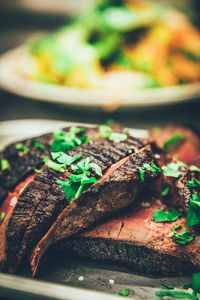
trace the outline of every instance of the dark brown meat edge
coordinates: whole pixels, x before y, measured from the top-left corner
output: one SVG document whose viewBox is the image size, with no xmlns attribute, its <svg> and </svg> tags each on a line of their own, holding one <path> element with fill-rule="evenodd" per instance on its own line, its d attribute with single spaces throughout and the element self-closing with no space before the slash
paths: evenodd
<svg viewBox="0 0 200 300">
<path fill-rule="evenodd" d="M 160 177 L 160 172 L 145 171 L 144 178 L 144 182 L 142 182 L 139 174 L 138 167 L 143 167 L 144 162 L 151 164 L 152 162 L 156 163 L 152 152 L 149 146 L 136 153 L 131 155 L 110 168 L 101 180 L 86 191 L 78 199 L 74 199 L 69 206 L 64 209 L 45 236 L 40 241 L 33 252 L 31 262 L 33 273 L 35 274 L 41 257 L 42 257 L 49 246 L 57 241 L 70 236 L 78 232 L 87 227 L 96 221 L 106 216 L 108 216 L 136 201 L 139 191 L 149 184 L 156 181 Z"/>
<path fill-rule="evenodd" d="M 7 245 L 7 252 L 10 272 L 17 269 L 22 257 L 28 249 L 32 248 L 42 237 L 48 230 L 56 219 L 59 214 L 67 204 L 67 200 L 65 195 L 61 186 L 56 183 L 56 179 L 59 178 L 66 180 L 70 173 L 62 174 L 45 167 L 43 171 L 36 176 L 33 181 L 29 183 L 20 196 L 14 209 L 8 225 L 6 233 Z M 122 158 L 127 157 L 130 153 L 134 153 L 145 146 L 144 145 L 147 141 L 142 141 L 131 136 L 128 136 L 127 140 L 116 143 L 111 142 L 106 139 L 97 140 L 92 143 L 94 144 L 85 144 L 70 151 L 68 153 L 73 156 L 78 153 L 82 153 L 82 158 L 90 157 L 91 161 L 96 163 L 101 167 L 103 172 L 104 172 L 112 165 Z"/>
</svg>

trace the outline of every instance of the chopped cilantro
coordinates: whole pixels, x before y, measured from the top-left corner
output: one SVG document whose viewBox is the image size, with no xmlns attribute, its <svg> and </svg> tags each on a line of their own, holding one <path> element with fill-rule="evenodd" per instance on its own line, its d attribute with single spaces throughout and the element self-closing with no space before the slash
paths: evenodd
<svg viewBox="0 0 200 300">
<path fill-rule="evenodd" d="M 189 227 L 197 225 L 200 223 L 200 196 L 197 194 L 192 194 L 192 198 L 190 198 L 190 202 L 189 204 L 187 217 L 186 226 Z"/>
<path fill-rule="evenodd" d="M 191 276 L 193 276 L 193 289 L 196 291 L 200 292 L 200 273 L 195 273 Z"/>
<path fill-rule="evenodd" d="M 170 290 L 174 290 L 174 287 L 170 287 L 165 284 L 160 282 L 161 287 L 164 289 Z"/>
<path fill-rule="evenodd" d="M 9 163 L 7 159 L 2 159 L 1 162 L 1 169 L 2 171 L 8 168 L 9 167 Z"/>
<path fill-rule="evenodd" d="M 5 217 L 5 212 L 2 212 L 0 216 L 0 220 L 2 223 Z"/>
<path fill-rule="evenodd" d="M 190 170 L 196 172 L 200 172 L 200 168 L 196 167 L 198 166 L 192 165 L 189 167 Z"/>
<path fill-rule="evenodd" d="M 42 150 L 46 149 L 45 148 L 44 145 L 43 145 L 39 142 L 41 141 L 37 139 L 35 140 L 34 141 L 33 147 L 36 148 L 38 148 Z"/>
<path fill-rule="evenodd" d="M 144 182 L 144 174 L 145 174 L 144 170 L 143 170 L 139 167 L 136 168 L 139 170 L 139 174 L 140 176 L 141 182 Z"/>
<path fill-rule="evenodd" d="M 155 172 L 160 172 L 161 170 L 156 164 L 152 162 L 151 165 L 147 163 L 143 163 L 143 167 L 147 169 L 148 171 Z"/>
<path fill-rule="evenodd" d="M 122 290 L 118 293 L 120 297 L 121 296 L 127 297 L 129 294 L 129 289 L 125 289 L 123 290 Z"/>
<path fill-rule="evenodd" d="M 158 291 L 155 293 L 157 297 L 163 298 L 166 297 L 170 297 L 180 299 L 193 299 L 193 296 L 190 294 L 185 292 L 177 291 L 165 290 L 163 291 Z"/>
<path fill-rule="evenodd" d="M 41 170 L 36 168 L 33 168 L 34 172 L 39 173 L 41 172 Z"/>
<path fill-rule="evenodd" d="M 127 139 L 128 133 L 127 131 L 123 133 L 119 133 L 113 132 L 113 130 L 107 125 L 100 125 L 98 128 L 100 134 L 100 138 L 107 138 L 111 141 L 118 142 L 123 141 Z"/>
<path fill-rule="evenodd" d="M 93 169 L 97 175 L 102 177 L 102 171 L 100 167 L 95 163 L 90 163 L 90 159 L 88 156 L 87 158 L 82 160 L 75 166 L 72 165 L 72 170 L 77 173 L 85 173 L 89 175 L 90 175 L 89 169 Z"/>
<path fill-rule="evenodd" d="M 187 229 L 179 233 L 177 232 L 172 228 L 171 227 L 172 232 L 166 237 L 173 238 L 174 238 L 175 241 L 181 244 L 185 245 L 186 243 L 194 240 L 194 234 L 191 234 Z"/>
<path fill-rule="evenodd" d="M 106 123 L 107 126 L 113 126 L 111 125 L 116 124 L 116 121 L 114 119 L 110 118 L 109 118 Z"/>
<path fill-rule="evenodd" d="M 182 162 L 179 162 L 175 163 L 170 163 L 167 165 L 162 167 L 163 172 L 164 176 L 173 177 L 178 178 L 181 174 L 180 170 L 178 169 L 181 167 L 187 168 L 186 164 L 185 164 Z"/>
<path fill-rule="evenodd" d="M 80 153 L 77 155 L 73 157 L 63 152 L 51 152 L 51 155 L 53 159 L 62 164 L 66 164 L 64 165 L 69 166 L 77 160 L 81 158 L 82 154 Z"/>
<path fill-rule="evenodd" d="M 55 140 L 51 143 L 51 148 L 53 152 L 66 152 L 89 141 L 89 140 L 85 133 L 85 129 L 84 128 L 80 128 L 73 126 L 71 126 L 68 132 L 61 131 L 54 133 Z"/>
<path fill-rule="evenodd" d="M 170 184 L 169 186 L 168 182 L 164 182 L 163 187 L 161 193 L 162 196 L 167 196 L 170 190 Z"/>
<path fill-rule="evenodd" d="M 43 157 L 43 161 L 45 164 L 46 165 L 50 168 L 56 171 L 61 172 L 65 172 L 65 164 L 60 164 L 56 163 L 49 158 L 47 157 Z"/>
<path fill-rule="evenodd" d="M 165 141 L 163 148 L 165 151 L 169 151 L 167 150 L 173 151 L 173 152 L 177 150 L 177 146 L 181 143 L 180 142 L 184 141 L 186 137 L 182 135 L 183 134 L 176 132 L 178 133 L 176 133 L 170 138 Z"/>
<path fill-rule="evenodd" d="M 195 178 L 193 178 L 193 179 L 187 182 L 188 187 L 195 188 L 200 188 L 200 181 Z"/>
<path fill-rule="evenodd" d="M 28 150 L 27 146 L 22 143 L 17 143 L 15 146 L 16 149 L 20 152 L 26 153 Z"/>
<path fill-rule="evenodd" d="M 88 157 L 78 162 L 76 166 L 72 165 L 71 164 L 71 168 L 75 174 L 71 174 L 69 178 L 71 180 L 69 181 L 63 181 L 58 179 L 57 182 L 59 184 L 63 187 L 63 190 L 67 198 L 69 203 L 76 198 L 80 196 L 82 192 L 86 190 L 89 186 L 91 184 L 97 182 L 97 180 L 95 177 L 91 176 L 90 169 L 93 169 L 98 176 L 103 176 L 101 168 L 96 164 L 94 163 L 90 163 L 90 158 Z"/>
<path fill-rule="evenodd" d="M 200 241 L 198 241 L 198 246 L 200 246 Z"/>
<path fill-rule="evenodd" d="M 163 210 L 155 210 L 153 216 L 153 221 L 157 223 L 162 222 L 171 222 L 176 220 L 182 215 L 180 211 L 177 212 L 171 209 L 168 209 L 168 213 L 167 213 Z"/>
</svg>

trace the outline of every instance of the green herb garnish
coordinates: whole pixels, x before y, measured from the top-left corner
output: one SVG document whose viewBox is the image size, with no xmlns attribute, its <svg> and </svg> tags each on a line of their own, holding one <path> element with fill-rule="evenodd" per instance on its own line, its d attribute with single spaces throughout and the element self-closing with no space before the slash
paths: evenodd
<svg viewBox="0 0 200 300">
<path fill-rule="evenodd" d="M 178 133 L 176 133 L 170 138 L 166 140 L 164 144 L 163 149 L 166 151 L 170 150 L 171 151 L 175 151 L 177 150 L 177 146 L 186 139 L 186 137 L 182 135 L 183 134 L 176 132 Z"/>
<path fill-rule="evenodd" d="M 195 178 L 193 178 L 193 179 L 187 182 L 188 187 L 195 188 L 200 188 L 200 181 Z"/>
<path fill-rule="evenodd" d="M 106 138 L 110 140 L 111 141 L 118 142 L 126 140 L 128 136 L 128 132 L 127 131 L 123 133 L 119 133 L 113 132 L 113 131 L 110 126 L 104 125 L 100 125 L 98 128 L 100 134 L 100 138 Z"/>
<path fill-rule="evenodd" d="M 94 170 L 95 174 L 99 176 L 103 176 L 101 168 L 96 164 L 90 162 L 90 158 L 88 157 L 78 162 L 76 166 L 72 165 L 71 164 L 71 168 L 75 174 L 71 174 L 70 178 L 69 176 L 70 181 L 63 181 L 58 179 L 57 182 L 59 184 L 63 187 L 63 190 L 67 198 L 69 203 L 76 198 L 78 198 L 81 194 L 84 191 L 88 188 L 90 184 L 97 182 L 97 180 L 95 177 L 91 176 L 91 170 Z"/>
<path fill-rule="evenodd" d="M 180 170 L 178 169 L 181 167 L 187 168 L 186 164 L 185 164 L 182 162 L 178 162 L 176 163 L 169 163 L 168 165 L 164 166 L 161 168 L 163 171 L 164 176 L 173 177 L 178 178 L 181 174 Z"/>
<path fill-rule="evenodd" d="M 118 293 L 120 297 L 121 296 L 127 297 L 129 294 L 129 289 L 125 289 L 123 290 L 122 290 Z"/>
<path fill-rule="evenodd" d="M 200 172 L 200 168 L 196 167 L 198 166 L 192 165 L 189 167 L 190 170 L 196 172 Z"/>
<path fill-rule="evenodd" d="M 149 171 L 154 172 L 160 172 L 161 170 L 156 164 L 152 162 L 151 165 L 147 163 L 143 163 L 143 167 Z"/>
<path fill-rule="evenodd" d="M 77 155 L 73 157 L 63 152 L 52 152 L 51 155 L 54 160 L 58 160 L 56 161 L 61 164 L 66 164 L 64 165 L 69 166 L 77 160 L 81 158 L 82 154 L 80 153 Z"/>
<path fill-rule="evenodd" d="M 194 240 L 194 234 L 191 234 L 187 229 L 179 233 L 177 232 L 172 228 L 171 227 L 172 232 L 166 237 L 173 238 L 174 238 L 175 241 L 179 243 L 184 245 L 189 242 Z"/>
<path fill-rule="evenodd" d="M 174 287 L 171 287 L 165 284 L 160 282 L 161 287 L 164 289 L 170 290 L 174 290 Z"/>
<path fill-rule="evenodd" d="M 33 168 L 34 172 L 39 173 L 41 172 L 41 169 Z"/>
<path fill-rule="evenodd" d="M 15 146 L 15 147 L 19 152 L 23 152 L 24 153 L 28 152 L 28 150 L 27 146 L 22 143 L 17 143 Z"/>
<path fill-rule="evenodd" d="M 65 153 L 70 150 L 85 143 L 89 141 L 89 140 L 85 133 L 85 129 L 84 128 L 80 128 L 73 126 L 69 129 L 68 133 L 61 130 L 61 131 L 54 133 L 55 140 L 51 143 L 51 148 L 53 152 L 63 152 Z"/>
<path fill-rule="evenodd" d="M 8 168 L 9 168 L 9 163 L 7 159 L 2 159 L 1 162 L 1 169 L 2 171 Z"/>
<path fill-rule="evenodd" d="M 65 164 L 59 164 L 53 161 L 49 158 L 47 157 L 43 157 L 43 161 L 45 164 L 46 165 L 50 168 L 56 171 L 61 172 L 65 172 Z"/>
<path fill-rule="evenodd" d="M 155 210 L 153 216 L 153 221 L 157 223 L 162 222 L 171 222 L 177 220 L 182 215 L 180 211 L 177 212 L 171 209 L 168 209 L 168 213 L 163 210 Z"/>
<path fill-rule="evenodd" d="M 44 150 L 45 149 L 44 144 L 43 146 L 40 142 L 40 140 L 36 139 L 38 140 L 34 140 L 33 148 L 34 146 L 34 148 L 38 148 L 42 150 Z"/>
<path fill-rule="evenodd" d="M 0 220 L 2 223 L 5 217 L 5 212 L 2 212 L 0 216 Z"/>
<path fill-rule="evenodd" d="M 190 294 L 185 292 L 177 291 L 166 290 L 162 291 L 158 291 L 155 293 L 157 297 L 163 298 L 166 297 L 170 297 L 180 299 L 193 299 L 193 298 L 192 294 Z"/>
<path fill-rule="evenodd" d="M 170 184 L 169 186 L 168 182 L 164 182 L 163 187 L 161 193 L 162 196 L 167 196 L 170 190 Z"/>
<path fill-rule="evenodd" d="M 192 194 L 192 198 L 190 198 L 190 201 L 188 209 L 187 217 L 186 226 L 189 227 L 197 225 L 200 223 L 200 196 L 197 194 Z"/>
<path fill-rule="evenodd" d="M 139 174 L 140 176 L 141 182 L 144 182 L 144 174 L 145 174 L 144 170 L 139 167 L 136 168 L 139 170 Z"/>
</svg>

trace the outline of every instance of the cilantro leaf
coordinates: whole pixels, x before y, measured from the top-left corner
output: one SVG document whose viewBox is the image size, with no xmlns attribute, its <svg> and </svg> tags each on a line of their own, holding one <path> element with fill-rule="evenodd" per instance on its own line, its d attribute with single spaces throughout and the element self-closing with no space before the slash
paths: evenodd
<svg viewBox="0 0 200 300">
<path fill-rule="evenodd" d="M 107 138 L 111 141 L 118 142 L 126 140 L 128 135 L 128 132 L 121 133 L 113 132 L 113 130 L 109 127 L 111 126 L 105 125 L 99 125 L 98 129 L 100 134 L 100 138 Z"/>
<path fill-rule="evenodd" d="M 177 232 L 172 228 L 171 227 L 172 233 L 171 233 L 166 237 L 173 238 L 174 238 L 175 241 L 181 244 L 185 245 L 186 243 L 194 240 L 194 234 L 191 234 L 187 229 L 179 233 Z"/>
<path fill-rule="evenodd" d="M 110 127 L 111 126 L 105 125 L 99 125 L 98 129 L 100 134 L 100 138 L 108 138 L 113 131 L 112 130 Z"/>
<path fill-rule="evenodd" d="M 157 223 L 162 222 L 171 222 L 177 220 L 182 215 L 180 211 L 177 212 L 171 209 L 168 209 L 168 213 L 167 213 L 163 210 L 155 210 L 153 216 L 153 221 Z"/>
<path fill-rule="evenodd" d="M 123 290 L 122 290 L 118 293 L 120 297 L 121 296 L 127 297 L 129 294 L 129 289 L 125 289 Z"/>
<path fill-rule="evenodd" d="M 8 168 L 9 168 L 9 163 L 7 159 L 2 159 L 0 162 L 1 166 L 1 170 L 3 171 Z"/>
<path fill-rule="evenodd" d="M 20 152 L 26 153 L 28 150 L 27 146 L 22 143 L 17 143 L 15 146 L 16 149 Z"/>
<path fill-rule="evenodd" d="M 188 209 L 186 224 L 187 227 L 189 227 L 197 225 L 200 223 L 200 196 L 197 194 L 192 194 L 192 198 L 190 198 L 190 201 Z"/>
<path fill-rule="evenodd" d="M 2 223 L 5 217 L 5 212 L 2 212 L 0 216 L 0 220 Z"/>
<path fill-rule="evenodd" d="M 195 188 L 200 188 L 200 181 L 195 178 L 193 178 L 193 179 L 187 182 L 188 187 Z"/>
<path fill-rule="evenodd" d="M 136 168 L 139 170 L 139 174 L 140 176 L 141 182 L 144 182 L 144 174 L 145 174 L 144 170 L 143 170 L 139 167 Z"/>
<path fill-rule="evenodd" d="M 36 148 L 40 148 L 38 149 L 44 150 L 45 149 L 44 145 L 43 145 L 39 142 L 41 141 L 36 139 L 34 142 L 33 147 Z"/>
<path fill-rule="evenodd" d="M 193 276 L 193 288 L 196 292 L 198 290 L 199 292 L 200 288 L 200 273 L 195 273 L 191 276 Z"/>
<path fill-rule="evenodd" d="M 68 132 L 65 132 L 61 130 L 58 132 L 54 133 L 55 140 L 51 143 L 51 148 L 53 152 L 66 152 L 89 141 L 88 137 L 85 134 L 85 130 L 84 128 L 80 128 L 73 126 L 71 126 Z"/>
<path fill-rule="evenodd" d="M 162 196 L 167 196 L 170 190 L 170 184 L 169 186 L 168 182 L 164 182 L 163 187 L 161 193 Z"/>
<path fill-rule="evenodd" d="M 147 169 L 148 171 L 155 172 L 160 172 L 161 170 L 156 164 L 152 162 L 151 165 L 147 163 L 143 163 L 143 167 Z"/>
<path fill-rule="evenodd" d="M 94 170 L 97 175 L 102 177 L 103 176 L 102 171 L 100 167 L 101 166 L 99 166 L 95 163 L 90 163 L 90 168 L 94 169 Z"/>
<path fill-rule="evenodd" d="M 180 170 L 178 169 L 181 167 L 187 168 L 186 164 L 185 164 L 182 162 L 178 162 L 176 163 L 169 163 L 168 165 L 164 166 L 161 168 L 163 171 L 164 176 L 173 177 L 178 178 L 181 174 Z"/>
<path fill-rule="evenodd" d="M 185 292 L 177 291 L 163 290 L 165 291 L 158 291 L 155 293 L 157 297 L 163 298 L 168 296 L 169 297 L 175 298 L 178 299 L 193 299 L 193 296 L 190 294 Z"/>
<path fill-rule="evenodd" d="M 200 168 L 196 167 L 198 166 L 192 165 L 189 167 L 190 170 L 196 172 L 200 172 Z"/>
<path fill-rule="evenodd" d="M 171 151 L 176 151 L 179 144 L 185 140 L 187 138 L 180 133 L 178 132 L 176 133 L 170 138 L 166 140 L 164 144 L 163 149 L 166 151 L 170 150 Z"/>
<path fill-rule="evenodd" d="M 73 157 L 63 152 L 52 152 L 51 155 L 53 159 L 62 164 L 66 164 L 64 165 L 69 166 L 77 160 L 81 158 L 82 154 L 80 153 L 77 155 Z"/>
<path fill-rule="evenodd" d="M 45 164 L 46 165 L 50 168 L 56 171 L 61 172 L 65 172 L 65 164 L 60 164 L 56 163 L 49 158 L 47 157 L 43 157 L 43 161 Z"/>
<path fill-rule="evenodd" d="M 118 142 L 123 141 L 127 139 L 127 134 L 125 133 L 118 133 L 112 132 L 109 137 L 110 142 L 111 141 Z"/>
</svg>

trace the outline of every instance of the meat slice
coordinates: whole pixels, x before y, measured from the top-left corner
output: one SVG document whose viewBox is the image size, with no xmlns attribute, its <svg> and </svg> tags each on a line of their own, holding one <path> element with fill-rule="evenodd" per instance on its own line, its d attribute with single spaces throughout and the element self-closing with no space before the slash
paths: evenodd
<svg viewBox="0 0 200 300">
<path fill-rule="evenodd" d="M 69 171 L 64 175 L 45 167 L 43 171 L 39 173 L 21 194 L 14 209 L 9 221 L 6 232 L 7 240 L 7 246 L 8 268 L 10 272 L 16 270 L 22 258 L 28 250 L 34 246 L 42 237 L 46 233 L 63 209 L 67 204 L 67 200 L 61 186 L 56 183 L 57 178 L 62 175 L 67 181 L 69 177 Z M 82 153 L 82 158 L 90 157 L 91 161 L 97 163 L 101 168 L 103 172 L 119 160 L 133 153 L 138 152 L 139 149 L 144 147 L 147 142 L 146 140 L 143 141 L 130 136 L 126 140 L 116 143 L 103 139 L 94 141 L 93 144 L 85 144 L 68 152 L 70 155 L 74 155 L 78 153 Z"/>
<path fill-rule="evenodd" d="M 174 274 L 185 274 L 200 269 L 200 248 L 198 245 L 199 236 L 195 236 L 195 240 L 186 245 L 182 245 L 175 242 L 166 236 L 171 232 L 170 228 L 178 224 L 182 225 L 181 231 L 185 229 L 185 223 L 186 221 L 184 217 L 174 222 L 156 223 L 151 219 L 155 210 L 167 209 L 159 200 L 151 204 L 147 202 L 139 204 L 137 208 L 129 208 L 125 212 L 110 220 L 92 227 L 82 233 L 58 242 L 53 248 L 57 251 L 64 250 L 67 258 L 69 253 L 71 253 L 90 259 L 127 267 L 128 269 L 138 273 L 145 274 L 162 276 Z"/>
<path fill-rule="evenodd" d="M 119 210 L 127 206 L 132 202 L 136 201 L 139 191 L 149 184 L 157 180 L 159 176 L 159 172 L 145 171 L 144 182 L 142 182 L 139 174 L 138 167 L 142 167 L 144 163 L 152 164 L 155 160 L 150 148 L 151 147 L 147 147 L 134 154 L 133 154 L 119 161 L 109 169 L 101 179 L 78 198 L 73 200 L 70 205 L 65 208 L 58 217 L 50 229 L 34 249 L 31 259 L 33 274 L 35 274 L 40 260 L 49 246 L 60 240 L 68 237 L 82 230 L 103 217 L 110 215 Z"/>
<path fill-rule="evenodd" d="M 52 132 L 41 136 L 28 139 L 17 142 L 7 146 L 0 155 L 0 159 L 6 159 L 9 161 L 10 167 L 0 172 L 0 204 L 1 204 L 9 192 L 13 191 L 14 188 L 29 175 L 34 173 L 34 168 L 39 168 L 43 165 L 42 156 L 50 156 L 51 151 L 50 146 L 51 143 L 54 138 Z M 89 128 L 90 127 L 82 127 L 85 129 L 86 135 L 90 138 L 94 140 L 99 139 L 99 134 L 97 128 L 93 127 Z M 18 151 L 16 147 L 17 144 L 21 144 L 25 146 L 28 151 L 24 153 Z M 44 149 L 34 147 L 34 141 L 39 140 L 41 145 L 44 146 Z M 67 132 L 70 127 L 62 128 L 63 131 Z"/>
<path fill-rule="evenodd" d="M 150 132 L 150 136 L 152 140 L 157 146 L 157 147 L 165 150 L 167 154 L 169 154 L 177 159 L 186 163 L 187 164 L 193 160 L 200 156 L 200 132 L 195 129 L 191 129 L 187 126 L 178 124 L 169 124 L 162 128 L 155 128 Z"/>
</svg>

